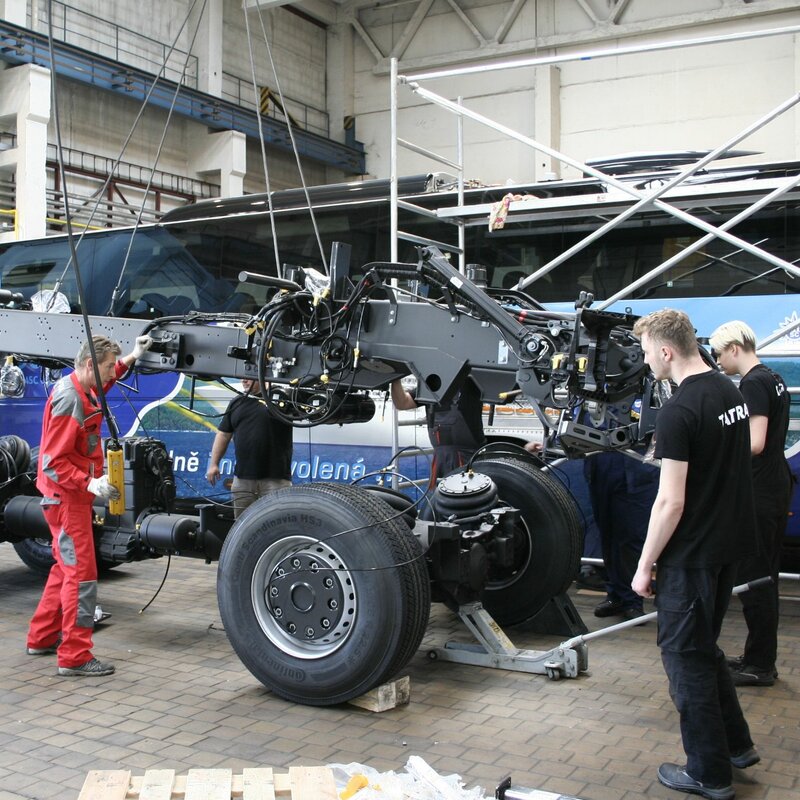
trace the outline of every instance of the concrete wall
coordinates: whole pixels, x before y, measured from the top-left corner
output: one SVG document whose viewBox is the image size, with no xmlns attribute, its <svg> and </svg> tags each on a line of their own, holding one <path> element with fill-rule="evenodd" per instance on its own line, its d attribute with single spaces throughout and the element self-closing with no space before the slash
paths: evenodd
<svg viewBox="0 0 800 800">
<path fill-rule="evenodd" d="M 182 27 L 192 0 L 173 0 L 169 2 L 135 3 L 128 0 L 69 0 L 67 14 L 67 40 L 106 56 L 126 58 L 133 65 L 156 72 L 162 48 L 121 33 L 118 51 L 109 24 L 118 25 L 168 46 L 174 41 L 180 51 L 207 52 L 194 37 L 194 19 Z M 312 107 L 326 108 L 326 36 L 324 28 L 281 9 L 261 12 L 282 90 L 286 95 Z M 57 85 L 64 146 L 94 154 L 116 158 L 138 112 L 140 103 L 61 79 Z M 205 172 L 192 156 L 205 150 L 203 142 L 210 134 L 207 126 L 173 115 L 157 167 L 166 172 L 220 182 L 219 176 Z M 221 69 L 243 79 L 243 95 L 249 105 L 253 103 L 250 59 L 241 0 L 223 0 L 220 7 L 223 33 Z M 122 160 L 153 167 L 167 118 L 167 112 L 149 107 L 140 121 Z M 295 187 L 301 182 L 293 154 L 267 148 L 272 189 Z M 276 82 L 264 42 L 258 14 L 251 10 L 249 17 L 257 82 L 275 89 Z M 265 191 L 265 181 L 260 147 L 254 142 L 248 142 L 244 191 Z M 310 162 L 302 164 L 308 184 L 342 180 L 341 172 Z M 31 0 L 28 4 L 27 25 L 41 32 L 47 31 L 46 0 Z M 56 38 L 63 38 L 64 11 L 56 4 L 53 19 Z M 186 56 L 176 53 L 170 61 L 172 79 L 179 76 Z M 81 12 L 102 18 L 94 26 Z M 51 119 L 48 141 L 55 142 L 54 123 Z M 76 35 L 76 21 L 83 26 Z"/>
<path fill-rule="evenodd" d="M 460 94 L 468 107 L 537 140 L 545 142 L 579 160 L 635 151 L 706 149 L 714 147 L 800 90 L 800 42 L 796 34 L 769 38 L 567 63 L 555 67 L 557 88 L 551 102 L 542 102 L 543 74 L 538 67 L 427 81 L 421 85 L 454 101 Z M 800 10 L 759 16 L 760 2 L 752 3 L 753 16 L 712 22 L 706 18 L 723 5 L 716 0 L 675 0 L 669 4 L 668 14 L 683 14 L 682 25 L 667 31 L 663 18 L 667 4 L 634 0 L 626 8 L 626 38 L 609 38 L 614 28 L 593 26 L 576 1 L 527 3 L 508 35 L 507 45 L 535 40 L 566 42 L 558 49 L 524 46 L 515 58 L 621 47 L 662 40 L 684 39 L 800 24 Z M 355 88 L 354 104 L 359 138 L 366 144 L 368 173 L 383 177 L 389 173 L 389 82 L 385 63 L 376 63 L 375 55 L 358 36 L 354 37 Z M 540 177 L 547 161 L 478 123 L 465 122 L 466 176 L 496 183 Z M 399 63 L 401 75 L 437 55 L 455 65 L 477 59 L 476 39 L 442 2 L 435 2 Z M 425 145 L 450 158 L 455 158 L 454 117 L 400 87 L 399 135 Z M 749 160 L 800 159 L 800 112 L 791 110 L 739 146 L 764 153 Z M 363 13 L 359 16 L 383 54 L 388 54 L 398 43 L 414 7 L 400 5 Z M 472 21 L 487 38 L 508 10 L 508 3 L 461 0 Z M 437 169 L 430 161 L 403 149 L 399 150 L 399 171 L 407 173 Z M 576 177 L 577 171 L 568 167 L 561 170 L 562 177 Z M 688 13 L 696 14 L 697 25 L 686 25 Z M 598 14 L 609 4 L 592 0 Z M 654 34 L 649 28 L 657 18 L 661 28 Z"/>
</svg>

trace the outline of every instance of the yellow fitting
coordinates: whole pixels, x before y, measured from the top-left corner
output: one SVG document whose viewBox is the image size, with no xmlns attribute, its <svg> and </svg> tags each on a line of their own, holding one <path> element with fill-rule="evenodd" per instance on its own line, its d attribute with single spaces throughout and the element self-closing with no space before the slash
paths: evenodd
<svg viewBox="0 0 800 800">
<path fill-rule="evenodd" d="M 559 369 L 562 365 L 566 358 L 566 355 L 562 353 L 554 354 L 551 360 L 551 365 L 553 369 Z"/>
<path fill-rule="evenodd" d="M 577 357 L 577 368 L 580 373 L 585 373 L 588 363 L 588 357 Z"/>
<path fill-rule="evenodd" d="M 329 376 L 327 373 L 323 373 L 320 377 L 320 382 L 324 384 L 326 384 L 330 381 Z"/>
</svg>

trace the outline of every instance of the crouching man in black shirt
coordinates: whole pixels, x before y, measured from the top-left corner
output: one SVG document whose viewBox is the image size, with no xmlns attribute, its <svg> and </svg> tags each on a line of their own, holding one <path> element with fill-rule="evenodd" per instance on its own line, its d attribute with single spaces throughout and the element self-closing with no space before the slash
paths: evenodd
<svg viewBox="0 0 800 800">
<path fill-rule="evenodd" d="M 666 308 L 638 320 L 633 331 L 641 337 L 645 358 L 656 379 L 672 379 L 679 387 L 657 415 L 655 457 L 662 460 L 659 487 L 632 589 L 644 597 L 651 596 L 652 563 L 657 562 L 658 641 L 672 699 L 678 711 L 687 765 L 662 764 L 658 771 L 659 780 L 668 787 L 718 800 L 733 799 L 731 764 L 746 768 L 759 760 L 734 688 L 726 659 L 717 641 L 734 584 L 738 560 L 750 554 L 756 533 L 751 473 L 748 409 L 742 397 L 731 381 L 703 362 L 692 325 L 685 313 Z"/>
<path fill-rule="evenodd" d="M 774 580 L 771 584 L 755 588 L 740 595 L 748 633 L 743 655 L 729 660 L 735 685 L 772 686 L 776 676 L 777 635 L 779 616 L 779 591 L 778 580 L 781 544 L 785 532 L 793 486 L 793 479 L 784 452 L 790 412 L 790 398 L 783 378 L 762 364 L 756 355 L 756 337 L 754 331 L 742 321 L 732 321 L 721 326 L 710 336 L 710 343 L 721 369 L 728 375 L 741 374 L 740 390 L 748 406 L 752 461 L 752 468 L 758 535 L 758 553 L 742 562 L 737 575 L 737 582 L 747 582 L 769 575 Z"/>
</svg>

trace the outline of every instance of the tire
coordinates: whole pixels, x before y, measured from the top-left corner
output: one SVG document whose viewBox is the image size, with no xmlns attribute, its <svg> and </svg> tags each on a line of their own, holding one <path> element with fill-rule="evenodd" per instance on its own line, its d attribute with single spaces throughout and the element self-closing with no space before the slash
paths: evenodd
<svg viewBox="0 0 800 800">
<path fill-rule="evenodd" d="M 55 561 L 52 555 L 52 543 L 50 538 L 38 538 L 32 539 L 28 538 L 18 542 L 14 542 L 13 546 L 17 554 L 26 566 L 36 573 L 46 576 L 49 575 L 50 570 Z"/>
<path fill-rule="evenodd" d="M 407 664 L 422 642 L 430 611 L 430 585 L 421 547 L 403 520 L 391 518 L 398 513 L 375 495 L 361 488 L 331 484 L 309 484 L 288 488 L 263 497 L 244 512 L 226 537 L 219 561 L 217 587 L 220 612 L 230 644 L 249 671 L 268 688 L 289 701 L 320 706 L 346 702 L 387 681 Z"/>
<path fill-rule="evenodd" d="M 583 527 L 577 507 L 569 494 L 559 482 L 543 473 L 523 458 L 493 458 L 475 462 L 474 469 L 491 477 L 497 485 L 500 501 L 520 510 L 523 523 L 517 533 L 523 543 L 514 569 L 490 573 L 490 579 L 482 597 L 483 605 L 501 626 L 525 622 L 541 610 L 551 598 L 566 591 L 578 573 L 583 546 Z"/>
</svg>

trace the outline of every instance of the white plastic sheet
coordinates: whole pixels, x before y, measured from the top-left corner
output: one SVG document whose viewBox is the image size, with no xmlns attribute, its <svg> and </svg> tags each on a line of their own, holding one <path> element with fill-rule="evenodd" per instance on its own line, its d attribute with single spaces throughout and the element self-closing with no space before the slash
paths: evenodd
<svg viewBox="0 0 800 800">
<path fill-rule="evenodd" d="M 352 776 L 360 774 L 368 780 L 369 785 L 359 790 L 352 796 L 352 800 L 487 800 L 482 788 L 477 787 L 466 789 L 459 775 L 441 776 L 420 757 L 413 755 L 408 760 L 404 772 L 379 772 L 371 767 L 357 763 L 328 765 L 332 771 L 337 785 L 337 791 L 341 794 Z"/>
</svg>

